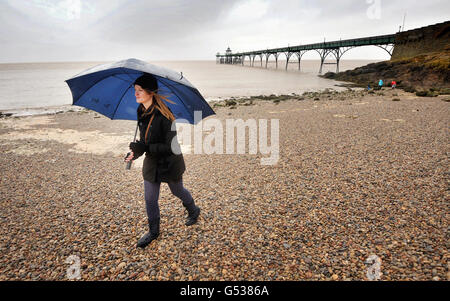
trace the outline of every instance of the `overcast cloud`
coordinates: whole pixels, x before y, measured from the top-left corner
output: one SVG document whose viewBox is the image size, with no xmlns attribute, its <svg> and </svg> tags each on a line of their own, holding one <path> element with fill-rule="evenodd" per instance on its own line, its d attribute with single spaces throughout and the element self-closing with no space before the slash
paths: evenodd
<svg viewBox="0 0 450 301">
<path fill-rule="evenodd" d="M 406 30 L 441 22 L 448 21 L 450 14 L 450 2 L 446 0 L 411 1 L 361 0 L 316 1 L 308 0 L 129 0 L 0 0 L 0 62 L 89 61 L 116 60 L 133 57 L 145 60 L 212 60 L 218 51 L 222 52 L 229 46 L 235 51 L 244 51 L 311 43 L 334 40 L 395 33 L 401 25 L 406 12 Z M 386 59 L 387 54 L 377 47 L 362 47 L 348 52 L 343 59 Z M 318 55 L 311 54 L 311 58 L 317 59 Z"/>
</svg>

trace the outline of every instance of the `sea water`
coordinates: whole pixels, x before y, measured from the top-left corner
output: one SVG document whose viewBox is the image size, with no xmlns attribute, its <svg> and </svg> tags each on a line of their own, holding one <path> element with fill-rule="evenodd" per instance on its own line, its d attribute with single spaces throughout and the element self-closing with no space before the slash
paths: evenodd
<svg viewBox="0 0 450 301">
<path fill-rule="evenodd" d="M 266 69 L 264 60 L 261 68 L 261 61 L 256 59 L 253 67 L 246 61 L 244 66 L 238 65 L 217 64 L 215 60 L 209 61 L 155 61 L 150 63 L 172 69 L 183 74 L 200 92 L 207 101 L 226 99 L 232 97 L 244 97 L 261 95 L 298 94 L 308 91 L 319 91 L 327 88 L 339 90 L 340 88 L 336 86 L 339 82 L 318 77 L 320 61 L 314 60 L 301 60 L 301 71 L 298 71 L 298 62 L 288 63 L 288 70 L 285 69 L 285 61 L 279 61 L 277 70 L 274 61 L 269 62 Z M 71 107 L 72 101 L 71 93 L 65 81 L 86 69 L 107 62 L 69 62 L 65 63 L 28 63 L 0 64 L 0 111 L 7 112 L 12 112 L 16 115 L 38 114 L 44 111 L 58 110 Z M 342 71 L 365 65 L 375 61 L 363 60 L 341 60 L 340 69 Z M 330 71 L 335 71 L 335 65 L 324 65 L 323 73 Z M 71 108 L 79 108 L 75 106 Z"/>
</svg>

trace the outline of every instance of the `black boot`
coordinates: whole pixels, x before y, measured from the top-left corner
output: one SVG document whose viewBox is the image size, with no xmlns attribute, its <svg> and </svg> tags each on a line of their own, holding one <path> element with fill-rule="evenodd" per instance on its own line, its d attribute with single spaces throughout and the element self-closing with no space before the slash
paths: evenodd
<svg viewBox="0 0 450 301">
<path fill-rule="evenodd" d="M 137 247 L 144 248 L 159 236 L 160 223 L 160 219 L 159 218 L 153 221 L 149 220 L 148 219 L 149 225 L 149 232 L 148 232 L 138 240 Z"/>
<path fill-rule="evenodd" d="M 198 217 L 200 213 L 200 208 L 196 206 L 193 206 L 193 208 L 187 208 L 188 212 L 188 216 L 185 225 L 188 226 L 194 225 L 197 221 Z"/>
</svg>

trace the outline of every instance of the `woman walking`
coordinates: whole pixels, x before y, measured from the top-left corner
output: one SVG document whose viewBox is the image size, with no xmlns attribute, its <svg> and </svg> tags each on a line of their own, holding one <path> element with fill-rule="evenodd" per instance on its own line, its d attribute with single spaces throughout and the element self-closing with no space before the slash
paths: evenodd
<svg viewBox="0 0 450 301">
<path fill-rule="evenodd" d="M 137 247 L 145 248 L 148 244 L 159 236 L 160 214 L 158 202 L 161 182 L 166 182 L 174 195 L 182 200 L 182 204 L 186 209 L 188 213 L 186 224 L 188 226 L 195 224 L 200 213 L 200 208 L 196 205 L 189 191 L 183 187 L 182 176 L 185 170 L 185 165 L 176 136 L 176 130 L 171 129 L 175 117 L 163 101 L 172 102 L 157 92 L 158 88 L 157 81 L 154 76 L 145 73 L 134 82 L 136 102 L 140 104 L 137 110 L 138 124 L 140 132 L 140 140 L 130 143 L 130 147 L 131 151 L 125 159 L 126 162 L 137 159 L 145 153 L 142 172 L 144 180 L 145 201 L 149 227 L 149 231 L 138 240 Z M 174 154 L 175 147 L 177 150 Z"/>
</svg>

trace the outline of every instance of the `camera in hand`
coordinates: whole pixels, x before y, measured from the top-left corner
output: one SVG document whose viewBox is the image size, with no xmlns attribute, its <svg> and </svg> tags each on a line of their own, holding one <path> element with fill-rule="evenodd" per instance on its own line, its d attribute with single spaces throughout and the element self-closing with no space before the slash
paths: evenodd
<svg viewBox="0 0 450 301">
<path fill-rule="evenodd" d="M 128 160 L 126 167 L 127 170 L 130 170 L 132 163 L 133 159 L 129 161 Z M 125 161 L 131 154 L 131 152 L 128 152 L 124 159 Z"/>
</svg>

